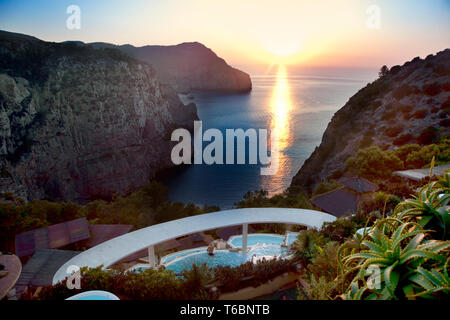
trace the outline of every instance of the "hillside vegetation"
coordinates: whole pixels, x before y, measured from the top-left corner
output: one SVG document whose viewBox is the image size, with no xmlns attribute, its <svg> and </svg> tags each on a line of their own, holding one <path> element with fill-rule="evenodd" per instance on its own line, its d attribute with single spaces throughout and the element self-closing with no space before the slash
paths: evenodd
<svg viewBox="0 0 450 320">
<path fill-rule="evenodd" d="M 450 48 L 434 55 L 430 55 L 424 59 L 416 58 L 402 66 L 394 66 L 380 73 L 380 78 L 358 91 L 340 110 L 335 113 L 324 134 L 320 145 L 305 162 L 293 179 L 292 184 L 311 190 L 319 182 L 334 178 L 341 174 L 353 164 L 349 157 L 362 159 L 368 153 L 374 157 L 373 163 L 377 162 L 376 166 L 391 171 L 409 168 L 419 168 L 429 164 L 433 154 L 437 154 L 440 163 L 448 162 L 448 139 L 444 138 L 450 133 Z M 422 149 L 418 155 L 419 146 L 432 145 L 426 149 Z M 405 155 L 411 151 L 412 155 Z M 394 151 L 402 147 L 400 151 Z"/>
</svg>

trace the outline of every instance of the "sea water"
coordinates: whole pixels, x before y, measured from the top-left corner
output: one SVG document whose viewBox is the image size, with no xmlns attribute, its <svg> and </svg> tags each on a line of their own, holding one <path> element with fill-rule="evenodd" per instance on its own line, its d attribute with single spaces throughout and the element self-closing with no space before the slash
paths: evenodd
<svg viewBox="0 0 450 320">
<path fill-rule="evenodd" d="M 264 189 L 271 195 L 281 192 L 289 186 L 293 177 L 305 161 L 320 143 L 323 134 L 334 113 L 346 103 L 350 97 L 369 82 L 367 79 L 339 77 L 290 75 L 285 69 L 274 74 L 261 76 L 252 75 L 253 90 L 247 94 L 193 93 L 194 101 L 197 106 L 198 114 L 203 123 L 203 130 L 214 128 L 220 129 L 225 136 L 225 129 L 258 129 L 263 128 L 276 131 L 279 137 L 278 147 L 279 151 L 279 170 L 275 175 L 261 176 L 259 164 L 230 165 L 207 164 L 193 165 L 175 171 L 164 177 L 162 182 L 168 186 L 170 200 L 197 204 L 217 205 L 223 209 L 230 208 L 248 191 Z"/>
</svg>

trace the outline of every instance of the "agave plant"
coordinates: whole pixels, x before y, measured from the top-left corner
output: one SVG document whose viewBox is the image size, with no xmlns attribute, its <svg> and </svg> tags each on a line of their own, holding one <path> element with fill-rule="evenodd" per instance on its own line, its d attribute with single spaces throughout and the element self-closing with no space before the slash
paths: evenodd
<svg viewBox="0 0 450 320">
<path fill-rule="evenodd" d="M 357 269 L 358 272 L 344 298 L 362 297 L 364 294 L 367 299 L 394 299 L 411 296 L 411 286 L 425 270 L 425 265 L 434 267 L 436 263 L 446 264 L 447 257 L 442 252 L 450 247 L 450 241 L 425 240 L 425 231 L 420 225 L 414 222 L 406 222 L 393 218 L 386 218 L 376 223 L 369 234 L 368 239 L 362 240 L 362 244 L 366 249 L 344 257 L 342 263 L 348 274 Z M 378 266 L 381 279 L 379 288 L 370 288 L 366 280 L 366 271 L 371 266 Z M 363 287 L 359 288 L 358 282 L 363 282 Z M 420 292 L 420 283 L 416 289 Z"/>
<path fill-rule="evenodd" d="M 440 270 L 436 269 L 430 271 L 418 266 L 417 274 L 416 274 L 409 279 L 420 287 L 420 288 L 418 293 L 414 293 L 413 285 L 409 285 L 406 289 L 408 293 L 408 298 L 414 299 L 415 297 L 434 298 L 437 294 L 441 293 L 446 295 L 450 295 L 450 279 L 448 271 L 448 266 L 450 259 L 449 257 L 446 262 Z"/>
<path fill-rule="evenodd" d="M 442 188 L 447 189 L 447 190 L 450 189 L 450 170 L 449 170 L 441 177 L 438 176 L 437 185 Z"/>
<path fill-rule="evenodd" d="M 340 296 L 341 299 L 346 300 L 362 300 L 364 295 L 368 289 L 369 288 L 365 287 L 360 288 L 357 282 L 352 282 L 348 291 Z"/>
<path fill-rule="evenodd" d="M 317 279 L 312 273 L 310 276 L 309 282 L 306 287 L 297 286 L 298 296 L 299 300 L 332 300 L 332 293 L 338 284 L 337 282 L 333 281 L 329 281 L 326 277 L 322 276 Z"/>
<path fill-rule="evenodd" d="M 395 210 L 395 214 L 397 218 L 407 221 L 417 221 L 421 226 L 438 232 L 438 237 L 444 240 L 450 239 L 450 216 L 448 206 L 450 199 L 450 189 L 445 186 L 445 182 L 448 177 L 448 173 L 445 178 L 440 178 L 441 180 L 433 182 L 428 185 L 423 187 L 413 199 L 407 199 L 398 205 Z"/>
</svg>

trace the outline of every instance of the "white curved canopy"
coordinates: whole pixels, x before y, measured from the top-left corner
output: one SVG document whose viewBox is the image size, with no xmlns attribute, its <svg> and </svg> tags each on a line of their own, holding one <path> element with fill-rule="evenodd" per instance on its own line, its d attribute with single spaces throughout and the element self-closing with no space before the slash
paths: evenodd
<svg viewBox="0 0 450 320">
<path fill-rule="evenodd" d="M 63 265 L 55 274 L 53 280 L 53 285 L 63 280 L 68 276 L 67 268 L 72 265 L 80 267 L 97 267 L 101 265 L 105 268 L 136 252 L 154 245 L 189 234 L 224 227 L 246 224 L 269 223 L 297 224 L 313 228 L 320 228 L 324 222 L 333 222 L 337 217 L 319 211 L 303 209 L 277 208 L 244 208 L 240 209 L 226 210 L 184 218 L 163 223 L 144 228 L 123 235 L 102 243 L 85 251 L 74 257 Z"/>
</svg>

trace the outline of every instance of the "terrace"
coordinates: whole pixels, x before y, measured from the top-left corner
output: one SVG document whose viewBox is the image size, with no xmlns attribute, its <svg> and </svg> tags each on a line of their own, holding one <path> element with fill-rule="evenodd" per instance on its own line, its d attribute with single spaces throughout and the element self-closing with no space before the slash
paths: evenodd
<svg viewBox="0 0 450 320">
<path fill-rule="evenodd" d="M 155 246 L 161 243 L 191 234 L 224 227 L 237 226 L 242 225 L 242 252 L 247 254 L 248 240 L 248 225 L 260 223 L 276 223 L 301 225 L 311 228 L 320 228 L 324 222 L 332 222 L 337 218 L 329 214 L 317 211 L 304 209 L 270 208 L 247 208 L 243 209 L 228 210 L 194 216 L 155 225 L 122 235 L 102 243 L 77 255 L 60 267 L 53 277 L 53 285 L 63 280 L 69 275 L 67 271 L 68 267 L 75 265 L 81 267 L 97 267 L 101 265 L 106 268 L 141 250 L 146 249 L 148 253 L 149 267 L 155 267 L 157 263 L 155 252 Z"/>
</svg>

